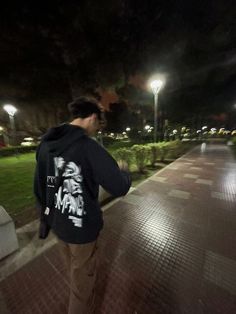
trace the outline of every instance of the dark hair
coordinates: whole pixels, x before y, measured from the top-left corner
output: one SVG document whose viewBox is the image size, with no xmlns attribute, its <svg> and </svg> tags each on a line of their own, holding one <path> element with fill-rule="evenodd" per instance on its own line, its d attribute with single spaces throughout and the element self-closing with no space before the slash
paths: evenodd
<svg viewBox="0 0 236 314">
<path fill-rule="evenodd" d="M 74 101 L 68 104 L 68 109 L 73 119 L 80 118 L 86 118 L 90 116 L 94 113 L 97 114 L 99 120 L 101 120 L 101 109 L 99 106 L 97 101 L 94 98 L 82 96 L 77 98 Z"/>
</svg>

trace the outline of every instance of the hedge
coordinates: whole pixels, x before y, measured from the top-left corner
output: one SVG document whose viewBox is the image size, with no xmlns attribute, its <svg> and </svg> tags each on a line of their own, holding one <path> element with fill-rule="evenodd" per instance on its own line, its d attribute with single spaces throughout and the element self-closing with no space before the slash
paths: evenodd
<svg viewBox="0 0 236 314">
<path fill-rule="evenodd" d="M 20 153 L 20 154 L 32 152 L 36 150 L 37 146 L 38 145 L 34 145 L 30 146 L 19 146 L 5 147 L 0 149 L 0 157 L 12 156 Z"/>
</svg>

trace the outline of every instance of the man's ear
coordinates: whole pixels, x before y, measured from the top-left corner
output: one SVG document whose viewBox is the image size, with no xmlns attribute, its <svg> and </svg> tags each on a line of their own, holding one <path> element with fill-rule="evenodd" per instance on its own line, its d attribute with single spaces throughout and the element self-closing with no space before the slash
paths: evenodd
<svg viewBox="0 0 236 314">
<path fill-rule="evenodd" d="M 95 121 L 96 119 L 96 114 L 94 112 L 91 116 L 92 121 Z"/>
</svg>

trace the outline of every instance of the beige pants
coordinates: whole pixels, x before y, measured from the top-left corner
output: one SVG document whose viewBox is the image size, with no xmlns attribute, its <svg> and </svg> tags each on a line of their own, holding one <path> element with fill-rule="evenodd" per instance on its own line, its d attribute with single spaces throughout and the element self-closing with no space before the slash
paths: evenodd
<svg viewBox="0 0 236 314">
<path fill-rule="evenodd" d="M 94 312 L 94 290 L 97 273 L 97 241 L 85 244 L 69 244 L 62 241 L 58 240 L 61 253 L 63 258 L 65 262 L 69 273 L 70 287 L 70 292 L 69 305 L 68 314 L 89 314 Z"/>
</svg>

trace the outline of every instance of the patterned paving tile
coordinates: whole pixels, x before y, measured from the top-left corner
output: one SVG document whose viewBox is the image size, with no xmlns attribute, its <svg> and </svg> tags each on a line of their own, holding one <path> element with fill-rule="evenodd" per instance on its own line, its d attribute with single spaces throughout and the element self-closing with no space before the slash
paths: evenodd
<svg viewBox="0 0 236 314">
<path fill-rule="evenodd" d="M 185 191 L 173 189 L 174 190 L 171 190 L 168 194 L 169 196 L 178 198 L 183 199 L 189 199 L 190 197 L 190 193 Z"/>
<path fill-rule="evenodd" d="M 210 251 L 206 252 L 206 256 L 204 268 L 204 278 L 220 287 L 225 289 L 229 292 L 235 295 L 236 295 L 236 261 L 223 256 L 222 256 Z"/>
<path fill-rule="evenodd" d="M 211 185 L 213 184 L 213 181 L 211 180 L 202 179 L 198 179 L 197 178 L 196 183 L 200 184 Z"/>
<path fill-rule="evenodd" d="M 163 182 L 165 182 L 167 178 L 166 177 L 154 176 L 153 176 L 149 179 L 152 181 Z"/>
<path fill-rule="evenodd" d="M 195 159 L 183 158 L 183 157 L 180 159 L 188 162 L 195 162 Z"/>
<path fill-rule="evenodd" d="M 212 191 L 211 194 L 212 197 L 215 198 L 226 201 L 230 201 L 235 202 L 236 200 L 236 195 L 234 194 L 227 194 L 225 193 Z"/>
<path fill-rule="evenodd" d="M 173 165 L 171 165 L 166 167 L 169 169 L 172 170 L 178 170 L 179 168 L 180 167 Z"/>
<path fill-rule="evenodd" d="M 227 162 L 224 164 L 228 167 L 232 168 L 236 168 L 236 162 Z"/>
<path fill-rule="evenodd" d="M 130 194 L 126 196 L 125 199 L 123 199 L 124 202 L 134 205 L 140 205 L 140 202 L 144 201 L 143 200 L 143 196 L 136 195 L 134 194 Z"/>
<path fill-rule="evenodd" d="M 200 175 L 190 174 L 184 174 L 185 179 L 186 178 L 197 179 L 199 176 Z"/>
<path fill-rule="evenodd" d="M 100 236 L 100 275 L 96 298 L 96 314 L 147 314 L 193 314 L 214 314 L 236 314 L 236 252 L 235 245 L 236 215 L 235 208 L 236 196 L 233 192 L 234 182 L 228 175 L 232 170 L 232 159 L 229 149 L 224 145 L 208 145 L 206 153 L 201 155 L 199 145 L 186 156 L 173 163 L 171 167 L 180 166 L 180 171 L 164 170 L 161 177 L 159 175 L 142 183 L 133 192 L 114 203 L 104 214 L 104 228 Z M 40 313 L 47 314 L 62 314 L 67 312 L 69 293 L 68 281 L 65 270 L 55 249 L 50 248 L 49 250 L 0 282 L 0 313 L 4 310 L 3 305 L 12 314 Z M 195 184 L 194 180 L 214 181 L 214 190 L 209 198 L 209 188 Z M 198 172 L 192 172 L 189 165 L 184 165 L 183 161 L 194 165 L 192 170 L 201 170 L 199 179 Z M 219 169 L 215 167 L 208 167 L 207 162 L 216 162 Z M 5 299 L 1 304 L 1 298 Z"/>
</svg>

